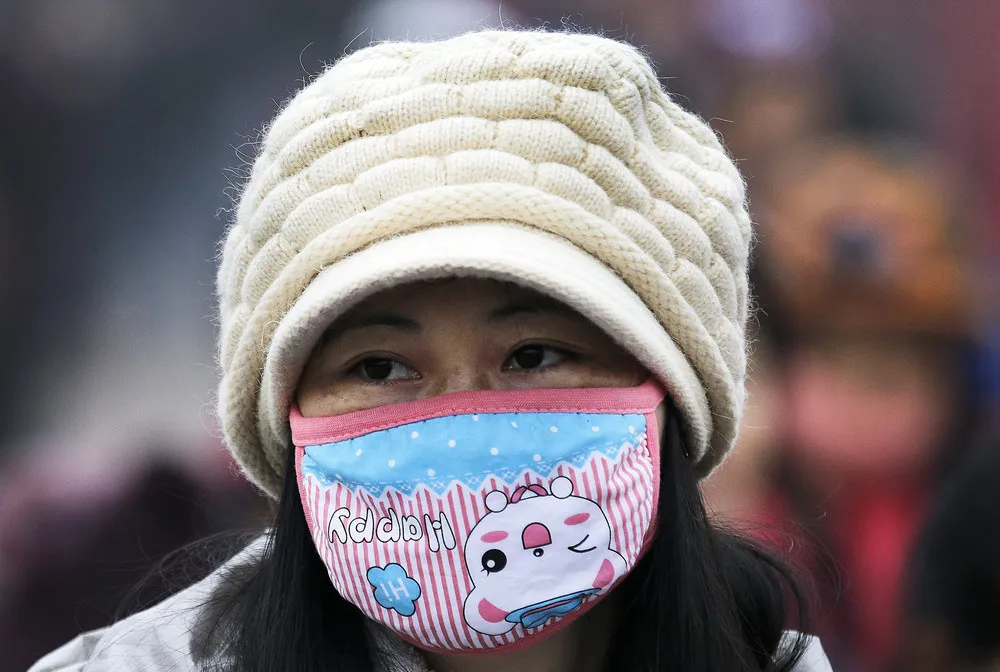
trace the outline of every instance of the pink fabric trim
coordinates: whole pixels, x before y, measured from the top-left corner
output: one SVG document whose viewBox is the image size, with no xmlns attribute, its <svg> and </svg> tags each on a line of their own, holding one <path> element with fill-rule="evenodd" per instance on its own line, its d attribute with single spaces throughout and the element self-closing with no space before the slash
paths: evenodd
<svg viewBox="0 0 1000 672">
<path fill-rule="evenodd" d="M 309 446 L 335 442 L 410 423 L 448 415 L 543 412 L 560 413 L 634 413 L 651 414 L 662 401 L 666 390 L 653 378 L 640 385 L 628 388 L 585 388 L 510 390 L 472 390 L 441 395 L 434 397 L 358 411 L 330 417 L 303 417 L 296 404 L 292 404 L 289 417 L 293 441 L 296 446 Z"/>
<path fill-rule="evenodd" d="M 636 565 L 641 561 L 658 531 L 658 508 L 662 475 L 661 470 L 661 443 L 663 438 L 660 433 L 655 410 L 646 413 L 646 429 L 647 445 L 650 455 L 654 477 L 652 485 L 653 490 L 652 513 L 650 526 L 643 544 L 636 559 Z M 650 437 L 655 437 L 657 445 L 649 445 Z M 668 414 L 671 409 L 667 409 Z"/>
<path fill-rule="evenodd" d="M 298 487 L 300 499 L 310 531 L 315 529 L 314 522 L 311 512 L 311 508 L 307 503 L 307 499 L 308 495 L 305 486 L 305 480 L 302 476 L 302 468 L 301 464 L 305 454 L 305 449 L 301 447 L 295 447 L 295 459 L 296 479 Z"/>
</svg>

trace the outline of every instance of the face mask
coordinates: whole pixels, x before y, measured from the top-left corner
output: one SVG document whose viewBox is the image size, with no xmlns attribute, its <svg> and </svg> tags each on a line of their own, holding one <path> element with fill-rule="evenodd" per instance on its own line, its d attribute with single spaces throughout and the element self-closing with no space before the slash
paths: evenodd
<svg viewBox="0 0 1000 672">
<path fill-rule="evenodd" d="M 291 422 L 300 495 L 315 545 L 339 594 L 371 618 L 424 649 L 459 652 L 514 647 L 570 623 L 593 606 L 633 568 L 654 533 L 659 481 L 659 437 L 654 413 L 665 393 L 654 381 L 632 388 L 463 392 L 325 418 L 304 418 L 293 408 Z"/>
</svg>

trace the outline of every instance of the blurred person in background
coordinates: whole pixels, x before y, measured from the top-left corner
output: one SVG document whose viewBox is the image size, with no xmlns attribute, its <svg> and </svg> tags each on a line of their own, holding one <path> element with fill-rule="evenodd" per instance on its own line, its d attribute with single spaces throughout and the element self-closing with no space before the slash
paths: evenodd
<svg viewBox="0 0 1000 672">
<path fill-rule="evenodd" d="M 626 44 L 593 35 L 503 31 L 472 33 L 440 43 L 380 43 L 335 63 L 288 102 L 267 132 L 227 237 L 219 272 L 222 378 L 218 405 L 227 444 L 249 479 L 279 504 L 272 528 L 206 580 L 107 630 L 87 633 L 38 662 L 33 672 L 140 665 L 147 669 L 560 670 L 830 670 L 816 639 L 784 630 L 805 616 L 784 601 L 795 588 L 781 562 L 743 539 L 710 526 L 697 485 L 732 448 L 744 399 L 747 265 L 752 232 L 742 179 L 712 129 L 665 94 L 645 56 Z"/>
<path fill-rule="evenodd" d="M 253 133 L 287 95 L 294 80 L 320 65 L 305 48 L 312 43 L 325 54 L 338 53 L 337 29 L 357 2 L 228 0 L 206 3 L 195 0 L 4 0 L 0 6 L 0 242 L 0 498 L 0 671 L 21 672 L 43 653 L 81 630 L 111 623 L 125 595 L 167 552 L 217 532 L 258 525 L 264 503 L 249 484 L 235 476 L 206 411 L 216 379 L 213 281 L 215 246 L 225 226 L 218 212 L 231 204 L 225 190 L 238 178 L 220 167 L 234 165 L 234 146 L 253 141 Z M 176 581 L 153 576 L 136 606 L 145 606 L 176 587 Z"/>
<path fill-rule="evenodd" d="M 1000 504 L 1000 443 L 994 434 L 992 440 L 983 442 L 961 458 L 946 479 L 917 538 L 906 578 L 904 625 L 900 635 L 898 670 L 909 672 L 1000 672 Z"/>
<path fill-rule="evenodd" d="M 206 565 L 222 548 L 180 554 L 151 574 L 150 567 L 158 565 L 181 547 L 217 534 L 259 525 L 267 512 L 253 489 L 235 475 L 220 446 L 204 445 L 205 452 L 215 459 L 203 461 L 197 471 L 177 459 L 170 460 L 167 446 L 153 447 L 149 458 L 106 464 L 80 457 L 55 457 L 40 446 L 36 455 L 7 466 L 0 479 L 0 672 L 22 672 L 44 653 L 84 629 L 100 628 L 117 618 L 150 606 L 210 571 Z M 79 443 L 80 451 L 101 449 Z M 137 443 L 137 450 L 150 449 Z"/>
<path fill-rule="evenodd" d="M 893 651 L 900 604 L 902 570 L 940 467 L 964 446 L 973 423 L 965 363 L 971 325 L 968 287 L 957 227 L 961 217 L 957 196 L 934 156 L 903 143 L 841 138 L 808 143 L 795 149 L 771 169 L 759 196 L 761 236 L 760 262 L 763 302 L 787 332 L 782 376 L 783 398 L 781 417 L 785 439 L 782 512 L 798 522 L 818 545 L 814 565 L 824 601 L 821 612 L 836 663 L 843 660 L 844 669 L 876 670 L 885 668 Z M 820 561 L 824 552 L 832 555 L 838 571 L 831 574 Z"/>
</svg>

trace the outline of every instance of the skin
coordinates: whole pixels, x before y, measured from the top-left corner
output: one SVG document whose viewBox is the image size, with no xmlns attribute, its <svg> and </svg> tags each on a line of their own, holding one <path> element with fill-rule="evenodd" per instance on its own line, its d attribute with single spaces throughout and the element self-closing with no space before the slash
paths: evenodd
<svg viewBox="0 0 1000 672">
<path fill-rule="evenodd" d="M 544 388 L 625 387 L 640 385 L 649 375 L 633 357 L 587 319 L 563 305 L 537 293 L 509 284 L 490 280 L 463 278 L 443 281 L 415 283 L 394 288 L 368 298 L 335 322 L 315 349 L 301 377 L 297 392 L 300 411 L 307 417 L 329 416 L 465 390 L 506 390 Z M 601 669 L 616 615 L 620 612 L 619 595 L 611 594 L 578 620 L 536 644 L 508 654 L 477 656 L 424 652 L 430 667 L 438 672 L 532 672 L 595 671 Z M 663 407 L 657 410 L 662 424 Z"/>
</svg>

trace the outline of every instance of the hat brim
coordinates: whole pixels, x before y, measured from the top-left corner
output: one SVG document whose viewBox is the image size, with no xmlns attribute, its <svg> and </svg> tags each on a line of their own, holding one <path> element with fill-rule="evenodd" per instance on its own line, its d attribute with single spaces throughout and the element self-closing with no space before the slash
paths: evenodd
<svg viewBox="0 0 1000 672">
<path fill-rule="evenodd" d="M 406 283 L 450 277 L 477 277 L 509 282 L 531 289 L 565 303 L 603 330 L 662 382 L 682 416 L 688 433 L 688 454 L 697 462 L 709 446 L 710 413 L 707 397 L 694 369 L 649 308 L 614 271 L 564 239 L 510 222 L 473 222 L 427 229 L 377 242 L 319 272 L 276 328 L 264 366 L 258 412 L 261 438 L 290 446 L 289 412 L 299 377 L 316 343 L 341 314 L 373 294 Z"/>
</svg>

